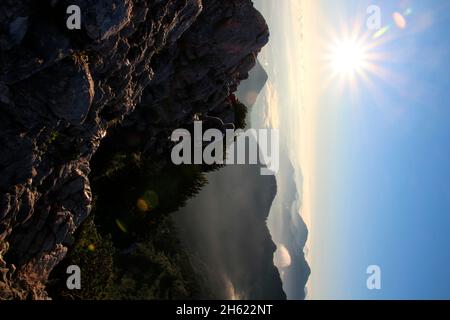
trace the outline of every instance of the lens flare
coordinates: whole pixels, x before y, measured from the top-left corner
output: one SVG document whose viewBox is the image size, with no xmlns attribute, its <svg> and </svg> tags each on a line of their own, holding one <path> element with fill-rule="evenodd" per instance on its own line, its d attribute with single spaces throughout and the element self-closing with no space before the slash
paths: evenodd
<svg viewBox="0 0 450 320">
<path fill-rule="evenodd" d="M 405 17 L 401 14 L 397 12 L 395 12 L 392 17 L 393 17 L 393 19 L 398 28 L 403 29 L 405 29 L 407 25 L 407 23 Z"/>
<path fill-rule="evenodd" d="M 386 26 L 377 31 L 373 36 L 373 39 L 377 39 L 380 38 L 388 32 L 390 28 L 389 24 L 388 26 Z"/>
</svg>

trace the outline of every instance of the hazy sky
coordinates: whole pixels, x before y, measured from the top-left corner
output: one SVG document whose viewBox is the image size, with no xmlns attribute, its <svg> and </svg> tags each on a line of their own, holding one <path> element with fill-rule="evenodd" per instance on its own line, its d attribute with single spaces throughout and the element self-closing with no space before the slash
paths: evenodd
<svg viewBox="0 0 450 320">
<path fill-rule="evenodd" d="M 257 103 L 267 105 L 266 120 L 258 112 L 253 115 L 253 124 L 279 127 L 284 141 L 283 153 L 289 157 L 296 171 L 295 180 L 301 196 L 301 213 L 310 230 L 307 252 L 312 273 L 308 286 L 308 298 L 365 298 L 450 298 L 450 147 L 450 69 L 447 64 L 450 60 L 450 1 L 440 0 L 415 1 L 315 0 L 255 0 L 255 5 L 267 19 L 271 30 L 271 41 L 260 56 L 271 80 Z M 371 291 L 366 288 L 366 268 L 370 265 L 380 265 L 382 272 L 382 290 Z M 374 3 L 381 8 L 381 29 L 368 31 L 366 9 Z M 277 210 L 275 201 L 269 224 L 276 224 Z"/>
</svg>

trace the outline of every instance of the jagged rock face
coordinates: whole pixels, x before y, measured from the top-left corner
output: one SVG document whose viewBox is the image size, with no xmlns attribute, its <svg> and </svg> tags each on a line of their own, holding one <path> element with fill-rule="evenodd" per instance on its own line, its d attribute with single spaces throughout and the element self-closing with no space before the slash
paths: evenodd
<svg viewBox="0 0 450 320">
<path fill-rule="evenodd" d="M 147 87 L 144 93 L 142 102 L 142 106 L 153 106 L 153 108 L 139 108 L 127 121 L 127 126 L 151 127 L 160 122 L 176 127 L 185 121 L 193 113 L 207 113 L 214 110 L 218 113 L 231 106 L 230 94 L 235 91 L 239 82 L 248 77 L 248 72 L 256 63 L 256 54 L 268 40 L 268 29 L 263 17 L 254 9 L 251 1 L 226 1 L 206 0 L 203 12 L 192 26 L 179 40 L 176 46 L 167 47 L 165 52 L 155 59 L 155 77 L 151 85 Z M 160 117 L 152 117 L 155 112 Z M 183 110 L 183 113 L 175 112 L 177 110 Z"/>
<path fill-rule="evenodd" d="M 254 9 L 251 0 L 161 0 L 155 1 L 133 0 L 50 0 L 46 1 L 16 0 L 4 0 L 0 5 L 0 212 L 0 243 L 9 243 L 9 249 L 5 257 L 5 268 L 14 264 L 17 269 L 14 276 L 31 285 L 44 283 L 53 267 L 61 261 L 72 241 L 73 233 L 91 212 L 92 195 L 89 182 L 90 161 L 107 134 L 111 137 L 118 136 L 124 130 L 139 131 L 142 135 L 141 148 L 148 154 L 168 147 L 163 142 L 154 144 L 169 131 L 189 123 L 195 113 L 209 114 L 226 118 L 232 116 L 232 95 L 241 79 L 245 79 L 255 63 L 256 54 L 268 40 L 268 29 L 262 16 Z M 82 13 L 82 31 L 71 31 L 66 28 L 66 8 L 70 5 L 79 5 Z M 46 297 L 44 291 L 31 290 L 34 298 Z"/>
</svg>

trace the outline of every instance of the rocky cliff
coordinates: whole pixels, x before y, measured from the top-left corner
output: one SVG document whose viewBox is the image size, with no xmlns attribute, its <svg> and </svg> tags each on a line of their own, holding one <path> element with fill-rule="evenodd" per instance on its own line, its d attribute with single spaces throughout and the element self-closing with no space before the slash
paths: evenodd
<svg viewBox="0 0 450 320">
<path fill-rule="evenodd" d="M 45 284 L 50 272 L 64 257 L 73 241 L 73 233 L 90 214 L 93 197 L 90 186 L 91 161 L 99 148 L 110 149 L 139 150 L 144 158 L 166 152 L 171 147 L 168 137 L 173 129 L 189 125 L 195 117 L 212 115 L 227 121 L 233 120 L 236 100 L 233 93 L 254 65 L 257 53 L 268 41 L 268 26 L 249 0 L 49 0 L 43 1 L 21 0 L 3 0 L 0 7 L 0 298 L 46 298 Z M 76 4 L 82 9 L 82 30 L 67 30 L 67 6 Z"/>
</svg>

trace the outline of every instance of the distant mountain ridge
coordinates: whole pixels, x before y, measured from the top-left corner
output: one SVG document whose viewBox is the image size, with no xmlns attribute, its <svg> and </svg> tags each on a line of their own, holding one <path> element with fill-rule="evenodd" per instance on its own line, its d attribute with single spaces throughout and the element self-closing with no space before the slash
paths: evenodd
<svg viewBox="0 0 450 320">
<path fill-rule="evenodd" d="M 282 157 L 280 164 L 281 169 L 277 177 L 277 181 L 280 191 L 271 209 L 270 220 L 270 230 L 275 243 L 289 254 L 289 262 L 287 266 L 281 266 L 278 260 L 277 265 L 282 275 L 283 283 L 283 288 L 287 295 L 288 299 L 298 300 L 302 300 L 306 298 L 305 288 L 311 272 L 311 270 L 306 260 L 304 249 L 306 245 L 308 236 L 308 229 L 301 216 L 301 205 L 302 201 L 301 196 L 302 190 L 299 190 L 294 178 L 296 174 L 294 167 L 288 157 Z M 280 252 L 277 252 L 277 257 L 281 258 Z"/>
<path fill-rule="evenodd" d="M 280 270 L 283 274 L 283 278 L 288 280 L 283 281 L 283 288 L 289 299 L 301 300 L 306 298 L 305 287 L 310 275 L 311 270 L 306 260 L 304 250 L 308 236 L 308 232 L 307 227 L 300 214 L 301 190 L 297 190 L 297 186 L 293 178 L 295 175 L 295 170 L 286 152 L 281 152 L 283 156 L 281 160 L 280 172 L 283 175 L 280 182 L 284 184 L 282 190 L 283 193 L 276 196 L 281 199 L 282 212 L 274 212 L 274 214 L 279 214 L 280 225 L 278 227 L 277 234 L 273 234 L 275 242 L 279 246 L 284 246 L 287 250 L 291 259 L 290 266 Z M 253 107 L 264 88 L 269 80 L 268 75 L 259 61 L 258 61 L 254 69 L 250 70 L 248 79 L 242 82 L 238 89 L 237 95 L 242 102 L 246 103 L 249 108 Z M 269 101 L 261 99 L 258 106 L 258 110 L 254 109 L 253 113 L 267 114 L 269 106 Z M 253 126 L 260 126 L 264 124 L 256 122 Z"/>
<path fill-rule="evenodd" d="M 236 94 L 240 101 L 246 105 L 249 108 L 253 107 L 259 95 L 263 89 L 268 80 L 268 75 L 258 59 L 255 66 L 249 73 L 249 78 L 243 81 L 242 81 L 240 85 Z"/>
<path fill-rule="evenodd" d="M 196 253 L 198 260 L 193 262 L 207 273 L 215 291 L 221 292 L 222 298 L 259 299 L 269 299 L 282 300 L 286 299 L 279 273 L 273 262 L 273 257 L 276 247 L 271 237 L 266 223 L 273 200 L 277 192 L 276 180 L 274 176 L 260 176 L 261 167 L 256 165 L 236 165 L 224 167 L 221 171 L 208 175 L 209 184 L 202 191 L 198 197 L 176 215 L 176 220 L 184 242 L 192 253 Z"/>
</svg>

